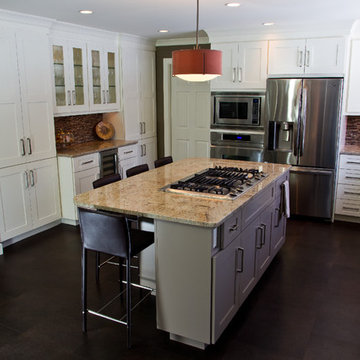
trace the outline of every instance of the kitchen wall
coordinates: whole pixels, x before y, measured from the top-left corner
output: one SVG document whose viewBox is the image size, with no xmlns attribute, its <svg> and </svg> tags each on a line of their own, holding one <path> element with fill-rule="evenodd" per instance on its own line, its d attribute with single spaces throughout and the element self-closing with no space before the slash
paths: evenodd
<svg viewBox="0 0 360 360">
<path fill-rule="evenodd" d="M 345 144 L 348 145 L 359 145 L 360 147 L 360 116 L 348 116 L 347 118 L 346 129 Z"/>
<path fill-rule="evenodd" d="M 91 114 L 87 115 L 68 116 L 60 117 L 55 117 L 55 137 L 62 129 L 65 133 L 70 132 L 74 135 L 74 144 L 86 142 L 88 141 L 99 140 L 96 134 L 94 129 L 96 125 L 99 121 L 103 120 L 103 114 Z"/>
</svg>

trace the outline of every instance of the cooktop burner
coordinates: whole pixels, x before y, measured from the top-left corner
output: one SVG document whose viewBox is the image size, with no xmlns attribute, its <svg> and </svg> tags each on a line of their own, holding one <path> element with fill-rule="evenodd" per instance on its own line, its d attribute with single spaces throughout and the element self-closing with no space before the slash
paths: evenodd
<svg viewBox="0 0 360 360">
<path fill-rule="evenodd" d="M 161 190 L 168 192 L 172 192 L 182 194 L 187 194 L 206 197 L 210 197 L 220 199 L 235 199 L 268 176 L 269 175 L 257 169 L 245 169 L 233 167 L 226 167 L 216 166 L 213 168 L 209 168 L 173 183 L 165 186 Z"/>
</svg>

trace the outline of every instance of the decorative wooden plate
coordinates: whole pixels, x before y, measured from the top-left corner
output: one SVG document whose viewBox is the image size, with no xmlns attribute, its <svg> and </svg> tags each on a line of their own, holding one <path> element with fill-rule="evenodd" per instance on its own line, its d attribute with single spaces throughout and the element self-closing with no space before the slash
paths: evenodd
<svg viewBox="0 0 360 360">
<path fill-rule="evenodd" d="M 112 124 L 104 121 L 101 121 L 95 125 L 95 131 L 98 137 L 104 140 L 108 140 L 112 138 L 114 135 L 115 130 Z"/>
</svg>

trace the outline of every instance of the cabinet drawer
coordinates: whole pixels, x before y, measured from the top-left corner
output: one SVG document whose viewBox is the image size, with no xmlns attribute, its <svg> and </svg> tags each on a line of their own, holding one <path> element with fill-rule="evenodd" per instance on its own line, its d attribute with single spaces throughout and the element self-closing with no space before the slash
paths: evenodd
<svg viewBox="0 0 360 360">
<path fill-rule="evenodd" d="M 118 154 L 119 160 L 135 157 L 137 156 L 137 145 L 135 144 L 133 145 L 131 145 L 118 148 Z"/>
<path fill-rule="evenodd" d="M 345 215 L 352 216 L 360 217 L 360 199 L 359 201 L 355 200 L 337 199 L 336 202 L 336 214 L 341 214 Z"/>
<path fill-rule="evenodd" d="M 343 169 L 359 169 L 360 171 L 360 156 L 354 155 L 340 155 L 340 168 Z"/>
<path fill-rule="evenodd" d="M 221 248 L 223 249 L 225 248 L 240 234 L 241 230 L 241 211 L 237 211 L 237 212 L 224 222 L 223 227 L 222 225 L 221 240 Z"/>
<path fill-rule="evenodd" d="M 74 172 L 76 172 L 81 171 L 99 166 L 99 153 L 92 153 L 94 154 L 90 154 L 79 157 L 74 158 L 73 160 L 74 168 Z"/>
<path fill-rule="evenodd" d="M 259 193 L 246 204 L 243 209 L 242 218 L 242 228 L 244 228 L 249 224 L 261 213 L 264 208 L 271 204 L 274 198 L 274 186 L 269 186 L 263 190 Z"/>
<path fill-rule="evenodd" d="M 359 200 L 360 202 L 360 184 L 358 185 L 352 185 L 342 184 L 338 184 L 337 193 L 337 198 L 342 199 L 355 200 Z"/>
<path fill-rule="evenodd" d="M 358 170 L 340 169 L 339 174 L 339 178 L 338 183 L 345 184 L 360 185 L 360 169 Z"/>
<path fill-rule="evenodd" d="M 281 186 L 284 182 L 285 181 L 289 179 L 289 173 L 287 172 L 286 174 L 282 175 L 280 179 L 276 180 L 275 185 L 275 193 L 274 197 L 276 198 L 276 197 L 280 196 L 281 192 Z"/>
</svg>

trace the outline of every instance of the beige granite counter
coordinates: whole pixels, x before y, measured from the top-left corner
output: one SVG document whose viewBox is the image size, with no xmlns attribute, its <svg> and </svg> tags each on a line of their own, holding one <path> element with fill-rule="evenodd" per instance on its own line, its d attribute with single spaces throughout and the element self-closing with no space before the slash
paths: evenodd
<svg viewBox="0 0 360 360">
<path fill-rule="evenodd" d="M 258 192 L 269 185 L 285 172 L 289 170 L 291 166 L 287 165 L 215 159 L 185 159 L 120 181 L 76 196 L 75 204 L 80 207 L 100 209 L 151 218 L 207 227 L 217 227 L 238 208 L 244 204 Z M 166 192 L 159 190 L 164 186 L 205 169 L 216 165 L 225 166 L 233 166 L 247 168 L 259 168 L 270 175 L 235 200 L 222 200 L 200 197 L 193 195 L 183 195 Z"/>
<path fill-rule="evenodd" d="M 137 143 L 137 141 L 117 140 L 110 140 L 104 141 L 98 140 L 100 141 L 93 141 L 79 144 L 69 145 L 69 146 L 57 149 L 57 156 L 70 157 L 75 157 L 97 152 L 110 149 L 121 147 Z"/>
<path fill-rule="evenodd" d="M 341 150 L 340 152 L 341 154 L 354 155 L 360 155 L 360 145 L 344 145 Z"/>
</svg>

